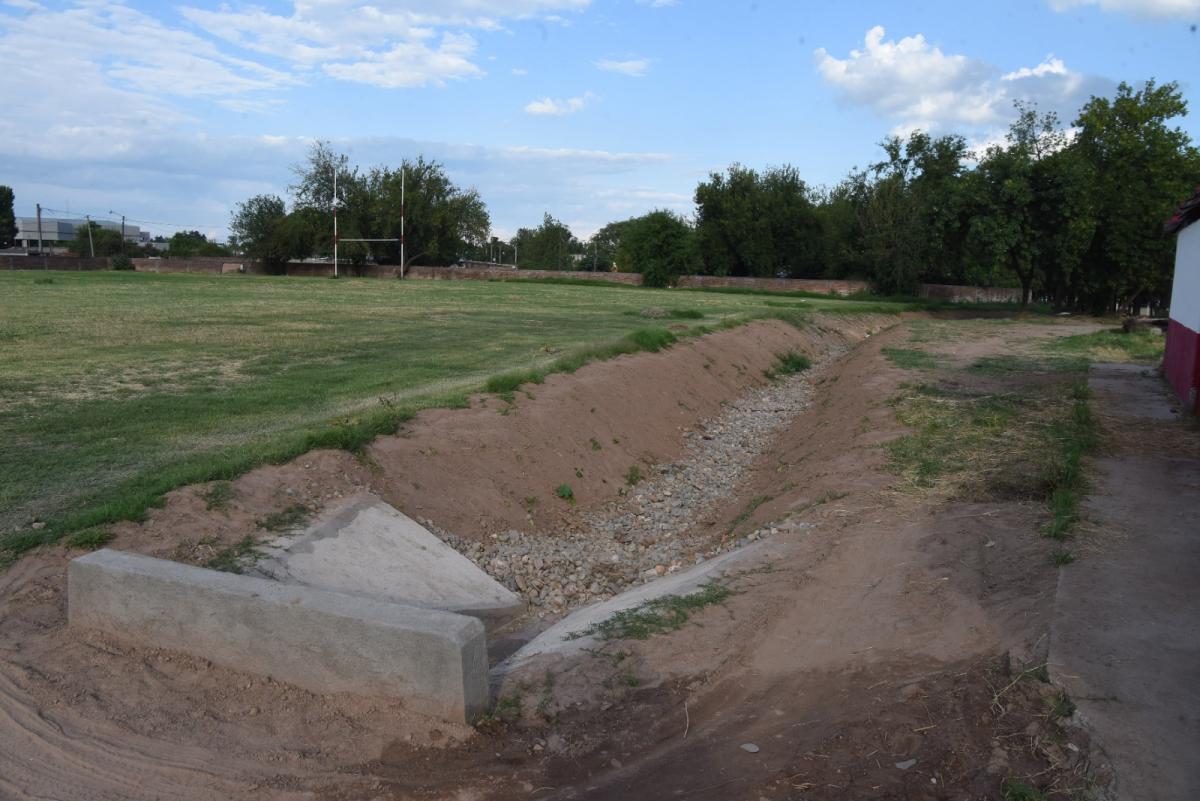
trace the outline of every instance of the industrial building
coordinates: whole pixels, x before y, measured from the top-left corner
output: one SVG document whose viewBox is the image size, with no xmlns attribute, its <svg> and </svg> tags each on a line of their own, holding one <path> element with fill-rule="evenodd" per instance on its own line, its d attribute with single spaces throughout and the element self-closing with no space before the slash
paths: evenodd
<svg viewBox="0 0 1200 801">
<path fill-rule="evenodd" d="M 41 222 L 40 241 L 45 252 L 52 254 L 66 251 L 68 244 L 75 240 L 77 228 L 83 228 L 87 221 L 81 218 L 74 219 L 54 218 L 43 216 Z M 16 217 L 18 231 L 13 246 L 28 253 L 37 253 L 39 246 L 39 230 L 37 217 Z M 141 244 L 150 242 L 150 235 L 138 226 L 126 223 L 124 238 L 126 242 Z M 120 222 L 101 220 L 92 220 L 101 228 L 120 232 L 122 227 Z"/>
</svg>

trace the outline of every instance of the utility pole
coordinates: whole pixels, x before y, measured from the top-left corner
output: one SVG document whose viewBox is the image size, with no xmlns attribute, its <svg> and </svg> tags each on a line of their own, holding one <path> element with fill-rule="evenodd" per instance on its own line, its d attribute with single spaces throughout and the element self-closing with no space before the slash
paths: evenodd
<svg viewBox="0 0 1200 801">
<path fill-rule="evenodd" d="M 126 215 L 122 214 L 121 217 L 121 238 L 120 251 L 122 255 L 124 255 L 125 249 L 125 229 Z M 113 210 L 109 210 L 109 214 L 112 215 L 117 214 Z"/>
<path fill-rule="evenodd" d="M 45 267 L 45 255 L 43 249 L 43 240 L 41 214 L 42 208 L 39 202 L 36 206 L 37 225 L 38 237 L 38 252 L 43 260 L 43 267 Z"/>
<path fill-rule="evenodd" d="M 338 277 L 338 238 L 337 215 L 338 202 L 337 191 L 337 164 L 334 165 L 332 206 L 333 214 L 333 242 L 334 278 Z"/>
<path fill-rule="evenodd" d="M 95 259 L 93 236 L 91 226 L 90 215 L 85 215 L 85 218 L 88 235 L 90 254 L 91 258 Z"/>
<path fill-rule="evenodd" d="M 400 241 L 400 256 L 401 260 L 400 271 L 400 278 L 404 278 L 406 265 L 405 262 L 406 245 L 405 232 L 405 167 L 402 161 L 401 168 L 401 196 L 400 219 L 401 224 Z"/>
</svg>

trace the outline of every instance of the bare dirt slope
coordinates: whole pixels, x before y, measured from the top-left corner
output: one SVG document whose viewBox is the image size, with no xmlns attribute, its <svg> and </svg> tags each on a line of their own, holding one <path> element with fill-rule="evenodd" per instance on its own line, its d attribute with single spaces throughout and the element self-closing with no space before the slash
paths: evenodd
<svg viewBox="0 0 1200 801">
<path fill-rule="evenodd" d="M 890 365 L 880 348 L 905 344 L 910 333 L 903 325 L 867 339 L 823 373 L 811 406 L 794 421 L 723 506 L 697 525 L 717 532 L 742 518 L 757 524 L 790 516 L 798 524 L 766 544 L 764 564 L 735 580 L 733 598 L 697 613 L 693 625 L 643 642 L 616 641 L 571 663 L 546 665 L 510 680 L 494 721 L 477 732 L 423 720 L 388 702 L 310 694 L 173 653 L 66 629 L 63 578 L 68 552 L 52 549 L 28 557 L 0 577 L 0 797 L 79 799 L 684 798 L 999 798 L 1003 781 L 1019 779 L 1044 788 L 1066 787 L 1087 753 L 1084 738 L 1061 729 L 1046 707 L 1055 690 L 1020 673 L 1043 661 L 1056 575 L 1048 543 L 1035 534 L 1044 507 L 1030 500 L 941 501 L 895 492 L 880 444 L 902 433 L 887 402 L 920 374 Z M 550 380 L 500 415 L 494 398 L 467 410 L 421 416 L 402 437 L 378 443 L 366 464 L 339 453 L 319 453 L 239 479 L 228 509 L 208 510 L 196 489 L 179 490 L 145 525 L 123 527 L 114 546 L 195 561 L 254 530 L 256 519 L 296 502 L 311 506 L 364 487 L 461 535 L 532 521 L 544 537 L 605 502 L 632 459 L 671 460 L 682 452 L 682 433 L 758 382 L 780 349 L 819 351 L 861 339 L 882 321 L 849 319 L 802 333 L 772 322 L 687 343 L 666 353 L 628 357 Z M 1060 325 L 978 326 L 938 349 L 961 361 L 1076 329 Z M 573 512 L 543 501 L 532 514 L 520 502 L 527 494 L 550 494 L 564 468 L 585 473 L 571 481 L 582 503 Z"/>
<path fill-rule="evenodd" d="M 1067 687 L 1104 749 L 1114 775 L 1113 798 L 1152 801 L 1183 801 L 1200 797 L 1200 596 L 1195 591 L 1200 582 L 1200 432 L 1188 429 L 1160 377 L 1152 371 L 1128 365 L 1096 365 L 1089 380 L 1098 410 L 1114 434 L 1098 462 L 1087 514 L 1094 522 L 1086 558 L 1061 575 L 1050 667 L 1053 674 Z"/>
</svg>

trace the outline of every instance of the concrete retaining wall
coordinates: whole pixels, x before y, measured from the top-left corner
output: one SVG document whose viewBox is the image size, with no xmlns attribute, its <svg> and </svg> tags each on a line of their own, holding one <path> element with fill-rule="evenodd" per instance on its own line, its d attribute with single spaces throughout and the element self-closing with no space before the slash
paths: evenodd
<svg viewBox="0 0 1200 801">
<path fill-rule="evenodd" d="M 488 707 L 486 642 L 483 623 L 470 617 L 204 569 L 129 553 L 105 549 L 73 560 L 68 568 L 68 617 L 70 625 L 98 629 L 145 644 L 184 651 L 234 669 L 267 675 L 318 693 L 338 693 L 397 698 L 416 711 L 459 722 L 473 723 Z"/>
</svg>

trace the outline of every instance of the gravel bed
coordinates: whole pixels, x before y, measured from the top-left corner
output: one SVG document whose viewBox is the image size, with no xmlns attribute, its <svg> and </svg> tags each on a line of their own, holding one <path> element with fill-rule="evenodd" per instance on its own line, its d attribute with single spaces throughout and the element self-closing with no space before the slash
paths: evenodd
<svg viewBox="0 0 1200 801">
<path fill-rule="evenodd" d="M 784 521 L 748 531 L 733 526 L 718 538 L 686 534 L 698 522 L 707 520 L 737 489 L 755 459 L 769 448 L 777 432 L 797 417 L 811 402 L 814 382 L 842 352 L 838 348 L 804 372 L 780 378 L 745 395 L 685 435 L 685 456 L 674 463 L 646 468 L 647 477 L 635 486 L 620 489 L 618 497 L 601 509 L 580 514 L 579 523 L 552 536 L 531 534 L 515 529 L 494 535 L 485 543 L 462 539 L 426 520 L 420 522 L 507 587 L 528 600 L 539 618 L 557 617 L 574 607 L 609 598 L 624 590 L 782 531 L 806 528 L 811 524 Z"/>
</svg>

